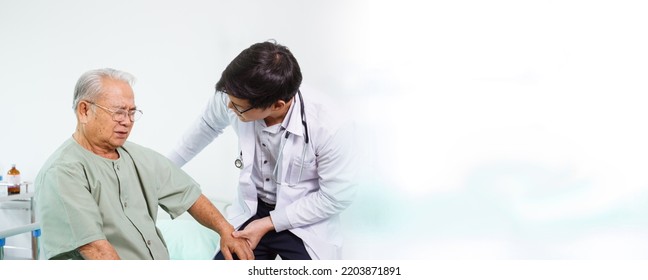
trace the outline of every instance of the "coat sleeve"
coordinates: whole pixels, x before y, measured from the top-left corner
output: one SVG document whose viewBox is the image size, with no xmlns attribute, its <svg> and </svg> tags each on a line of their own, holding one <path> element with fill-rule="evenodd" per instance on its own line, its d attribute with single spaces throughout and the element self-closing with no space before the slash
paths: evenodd
<svg viewBox="0 0 648 280">
<path fill-rule="evenodd" d="M 356 192 L 356 161 L 354 128 L 352 123 L 347 123 L 334 130 L 320 134 L 319 144 L 316 148 L 317 160 L 317 180 L 318 188 L 284 207 L 276 209 L 270 213 L 277 232 L 288 229 L 301 227 L 313 224 L 339 214 L 351 204 Z"/>
<path fill-rule="evenodd" d="M 208 102 L 202 113 L 184 133 L 181 137 L 176 146 L 167 156 L 174 164 L 181 167 L 194 157 L 223 132 L 223 131 L 230 123 L 227 106 L 228 100 L 225 94 L 218 92 L 209 98 Z"/>
</svg>

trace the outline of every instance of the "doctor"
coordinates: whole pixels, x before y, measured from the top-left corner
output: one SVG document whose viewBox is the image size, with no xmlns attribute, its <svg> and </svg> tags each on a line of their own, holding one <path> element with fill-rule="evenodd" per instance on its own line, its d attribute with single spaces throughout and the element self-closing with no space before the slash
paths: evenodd
<svg viewBox="0 0 648 280">
<path fill-rule="evenodd" d="M 270 41 L 255 44 L 244 50 L 227 66 L 216 86 L 216 93 L 211 96 L 203 113 L 181 138 L 177 148 L 169 154 L 169 158 L 179 166 L 183 166 L 224 131 L 230 124 L 238 136 L 239 149 L 233 162 L 240 171 L 237 196 L 232 206 L 227 209 L 227 218 L 239 230 L 232 233 L 235 237 L 245 237 L 254 249 L 255 259 L 275 259 L 278 255 L 282 259 L 340 259 L 342 244 L 339 214 L 350 205 L 354 194 L 354 149 L 351 123 L 343 119 L 344 112 L 335 112 L 311 99 L 300 91 L 302 77 L 300 68 L 294 56 L 285 46 Z M 223 255 L 219 252 L 214 259 L 223 259 Z"/>
</svg>

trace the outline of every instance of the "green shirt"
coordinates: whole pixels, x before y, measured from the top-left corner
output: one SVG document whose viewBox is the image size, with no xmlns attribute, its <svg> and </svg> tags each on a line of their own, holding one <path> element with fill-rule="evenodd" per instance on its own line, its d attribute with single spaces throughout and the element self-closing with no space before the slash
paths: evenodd
<svg viewBox="0 0 648 280">
<path fill-rule="evenodd" d="M 159 206 L 174 218 L 186 211 L 197 199 L 201 193 L 198 184 L 184 172 L 159 153 L 130 142 L 118 149 L 120 159 L 112 160 L 101 157 L 83 148 L 73 139 L 69 139 L 53 153 L 41 169 L 35 181 L 37 217 L 42 229 L 41 246 L 47 259 L 62 255 L 79 256 L 74 250 L 93 241 L 105 239 L 113 245 L 122 259 L 170 259 L 162 235 L 155 225 Z"/>
</svg>

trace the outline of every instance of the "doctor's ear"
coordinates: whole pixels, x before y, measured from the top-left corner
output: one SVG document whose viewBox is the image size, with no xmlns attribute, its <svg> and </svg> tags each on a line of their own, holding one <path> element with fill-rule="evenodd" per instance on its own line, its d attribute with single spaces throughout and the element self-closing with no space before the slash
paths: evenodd
<svg viewBox="0 0 648 280">
<path fill-rule="evenodd" d="M 278 100 L 271 106 L 273 110 L 280 110 L 286 106 L 287 104 L 287 102 L 282 100 Z"/>
</svg>

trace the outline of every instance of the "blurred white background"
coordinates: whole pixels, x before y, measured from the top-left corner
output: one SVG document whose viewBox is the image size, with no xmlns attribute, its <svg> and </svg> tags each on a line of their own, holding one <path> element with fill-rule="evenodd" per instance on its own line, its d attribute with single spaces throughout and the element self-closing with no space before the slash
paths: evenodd
<svg viewBox="0 0 648 280">
<path fill-rule="evenodd" d="M 202 109 L 223 69 L 239 52 L 254 43 L 274 39 L 290 48 L 301 64 L 305 83 L 339 101 L 341 113 L 357 120 L 363 160 L 357 201 L 343 214 L 347 237 L 344 257 L 350 259 L 644 259 L 648 258 L 648 141 L 646 100 L 648 69 L 648 9 L 642 1 L 508 1 L 504 0 L 414 1 L 288 1 L 162 1 L 0 0 L 0 98 L 3 133 L 0 142 L 0 167 L 3 174 L 15 162 L 26 180 L 33 180 L 48 155 L 74 132 L 75 120 L 71 106 L 74 83 L 83 72 L 92 68 L 111 67 L 127 71 L 139 78 L 135 86 L 136 102 L 145 113 L 132 132 L 130 140 L 166 154 Z M 230 129 L 183 169 L 196 178 L 208 196 L 226 201 L 233 199 L 238 169 L 233 166 L 237 145 Z M 5 227 L 20 218 L 8 211 L 0 212 L 0 226 Z"/>
</svg>

